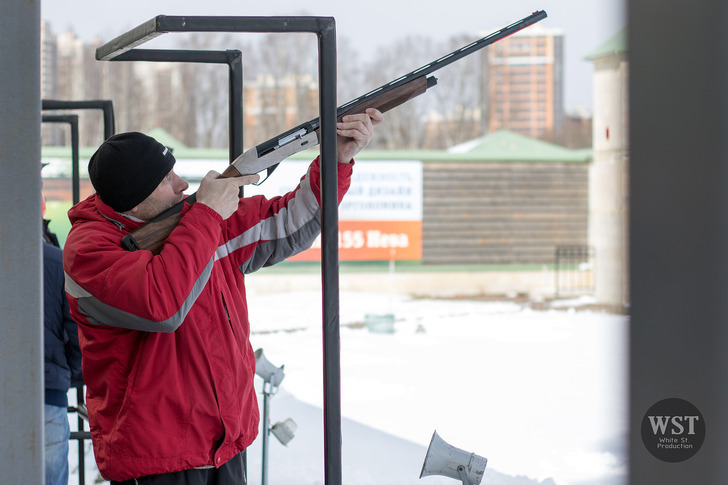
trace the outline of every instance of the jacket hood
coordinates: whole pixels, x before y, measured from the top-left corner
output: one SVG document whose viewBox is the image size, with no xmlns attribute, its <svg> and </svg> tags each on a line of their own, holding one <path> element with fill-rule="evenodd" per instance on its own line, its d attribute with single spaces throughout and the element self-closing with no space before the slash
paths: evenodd
<svg viewBox="0 0 728 485">
<path fill-rule="evenodd" d="M 111 222 L 120 228 L 131 231 L 139 227 L 144 223 L 134 221 L 113 210 L 111 207 L 106 204 L 94 193 L 69 209 L 68 216 L 72 226 L 78 222 L 85 221 L 107 221 Z"/>
</svg>

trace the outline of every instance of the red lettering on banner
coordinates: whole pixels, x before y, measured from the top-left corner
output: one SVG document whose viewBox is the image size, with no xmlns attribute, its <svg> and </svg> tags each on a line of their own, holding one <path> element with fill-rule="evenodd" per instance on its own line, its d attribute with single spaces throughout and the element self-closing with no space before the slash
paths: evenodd
<svg viewBox="0 0 728 485">
<path fill-rule="evenodd" d="M 339 252 L 339 260 L 344 261 L 366 261 L 389 260 L 393 258 L 397 260 L 416 260 L 421 259 L 422 249 L 421 221 L 340 221 L 338 234 Z M 292 261 L 320 261 L 320 255 L 321 241 L 319 236 L 310 249 L 288 259 Z"/>
</svg>

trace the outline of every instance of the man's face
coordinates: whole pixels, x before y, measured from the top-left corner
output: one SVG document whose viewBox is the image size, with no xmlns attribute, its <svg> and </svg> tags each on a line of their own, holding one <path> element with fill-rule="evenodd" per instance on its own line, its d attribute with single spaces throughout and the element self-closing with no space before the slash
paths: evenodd
<svg viewBox="0 0 728 485">
<path fill-rule="evenodd" d="M 165 177 L 151 194 L 137 206 L 129 211 L 130 214 L 142 220 L 149 221 L 166 210 L 184 199 L 184 192 L 190 185 L 171 170 Z"/>
</svg>

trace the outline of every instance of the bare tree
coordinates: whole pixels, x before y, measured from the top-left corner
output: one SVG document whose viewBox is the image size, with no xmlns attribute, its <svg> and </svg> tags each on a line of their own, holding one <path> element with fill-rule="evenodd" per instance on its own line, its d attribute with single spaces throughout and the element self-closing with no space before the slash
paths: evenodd
<svg viewBox="0 0 728 485">
<path fill-rule="evenodd" d="M 439 87 L 433 91 L 433 108 L 439 115 L 439 127 L 436 139 L 429 140 L 428 148 L 445 148 L 475 138 L 483 133 L 481 113 L 482 94 L 484 89 L 482 79 L 482 56 L 476 55 L 471 55 L 447 66 L 438 72 L 438 77 L 441 82 Z M 460 48 L 473 40 L 470 36 L 460 35 L 452 37 L 446 42 L 444 51 L 448 53 Z"/>
<path fill-rule="evenodd" d="M 348 102 L 365 93 L 369 73 L 361 63 L 359 54 L 355 47 L 349 38 L 341 36 L 337 36 L 337 91 L 338 105 Z"/>
<path fill-rule="evenodd" d="M 316 116 L 317 110 L 315 99 L 317 72 L 317 45 L 315 36 L 298 33 L 271 33 L 262 37 L 257 44 L 258 57 L 252 72 L 255 76 L 259 100 L 257 125 L 260 136 L 267 138 L 308 119 Z"/>
<path fill-rule="evenodd" d="M 181 70 L 182 74 L 179 87 L 180 93 L 178 106 L 180 115 L 178 120 L 179 126 L 176 132 L 181 134 L 189 146 L 214 147 L 226 147 L 229 143 L 228 129 L 229 111 L 229 73 L 224 65 L 210 64 L 183 64 Z M 194 50 L 224 50 L 240 44 L 240 39 L 234 39 L 230 33 L 194 33 L 184 37 L 179 48 Z"/>
<path fill-rule="evenodd" d="M 254 145 L 295 125 L 318 116 L 318 59 L 316 37 L 310 34 L 272 33 L 259 36 L 252 36 L 254 40 L 243 45 L 244 101 L 244 139 L 247 146 Z M 179 99 L 185 103 L 179 107 L 180 128 L 172 130 L 193 146 L 222 146 L 227 140 L 223 128 L 227 119 L 227 73 L 221 67 L 192 64 L 182 64 L 182 94 Z M 179 47 L 198 50 L 215 48 L 219 49 L 221 45 L 235 45 L 228 36 L 191 33 Z M 358 79 L 359 66 L 352 68 L 341 61 L 349 57 L 353 50 L 345 39 L 339 38 L 339 44 L 344 56 L 338 56 L 339 66 L 346 65 L 339 71 L 340 79 Z M 362 94 L 362 89 L 347 81 L 339 81 L 339 92 Z"/>
<path fill-rule="evenodd" d="M 432 59 L 433 45 L 430 39 L 422 37 L 407 37 L 386 48 L 379 51 L 376 57 L 367 68 L 369 86 L 365 90 L 374 89 L 421 66 Z M 414 148 L 419 148 L 424 145 L 425 139 L 422 127 L 423 120 L 428 109 L 427 96 L 417 98 L 396 108 L 388 113 L 385 129 L 380 130 L 370 146 L 377 148 L 395 149 Z"/>
</svg>

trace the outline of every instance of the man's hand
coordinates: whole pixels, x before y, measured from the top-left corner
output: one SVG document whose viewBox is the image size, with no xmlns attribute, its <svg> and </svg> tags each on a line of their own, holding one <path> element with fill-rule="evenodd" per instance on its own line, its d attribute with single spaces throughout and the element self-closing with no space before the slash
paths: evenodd
<svg viewBox="0 0 728 485">
<path fill-rule="evenodd" d="M 228 218 L 237 210 L 239 199 L 239 188 L 244 185 L 258 182 L 260 177 L 256 174 L 237 177 L 220 178 L 220 174 L 214 171 L 209 171 L 201 181 L 198 191 L 196 193 L 196 202 L 210 207 L 224 219 Z"/>
<path fill-rule="evenodd" d="M 370 143 L 374 133 L 374 127 L 383 121 L 383 116 L 381 112 L 373 108 L 367 108 L 366 113 L 351 115 L 347 115 L 342 118 L 342 121 L 337 123 L 337 151 L 338 161 L 344 163 L 350 163 L 354 156 Z"/>
</svg>

